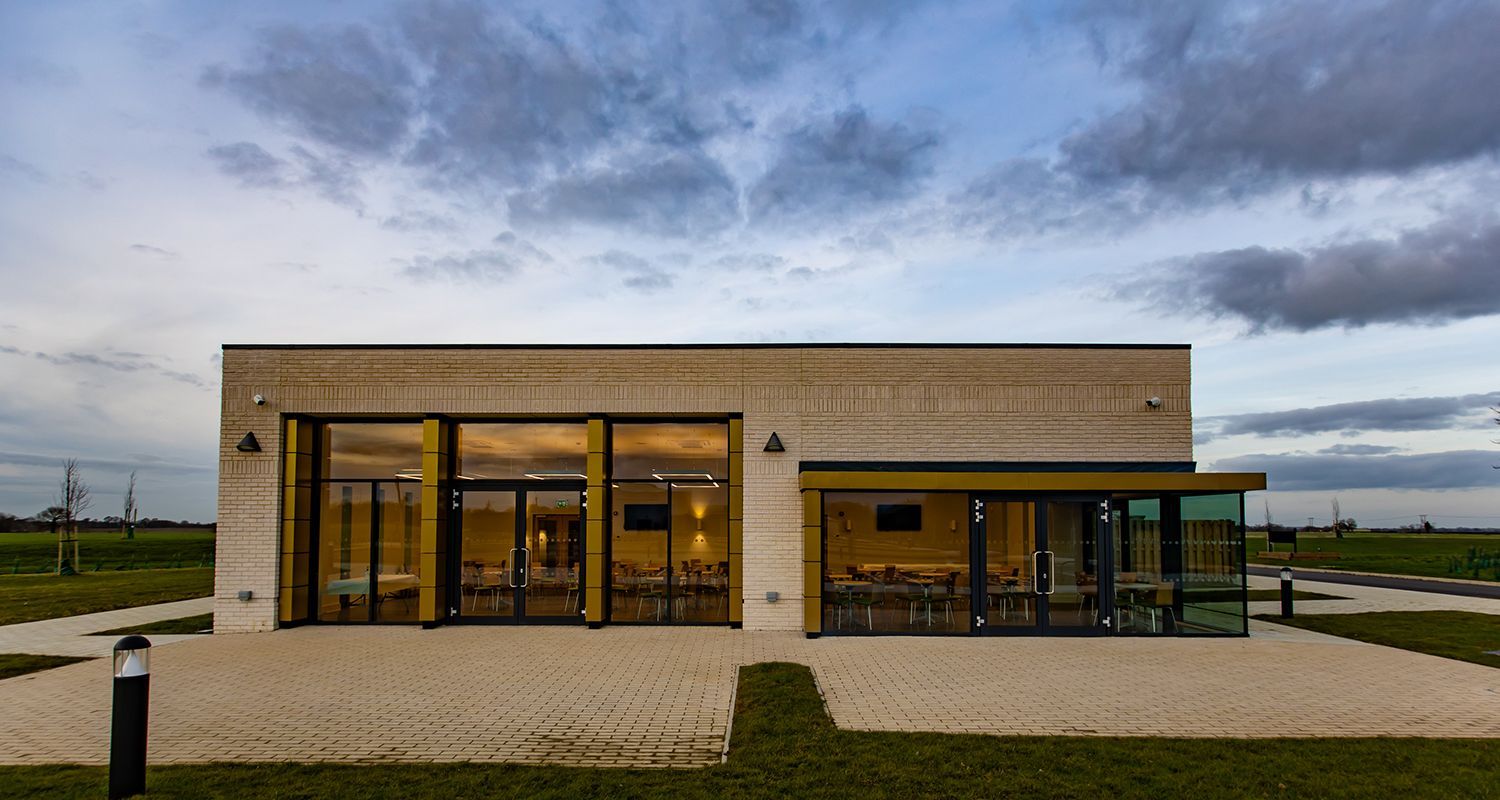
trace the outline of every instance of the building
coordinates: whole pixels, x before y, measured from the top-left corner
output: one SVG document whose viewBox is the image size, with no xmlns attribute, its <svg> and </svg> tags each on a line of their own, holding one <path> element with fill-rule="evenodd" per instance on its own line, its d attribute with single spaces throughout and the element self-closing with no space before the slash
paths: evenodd
<svg viewBox="0 0 1500 800">
<path fill-rule="evenodd" d="M 721 625 L 808 633 L 1243 635 L 1246 631 L 1242 493 L 1265 487 L 1265 475 L 1196 473 L 1192 452 L 1189 347 L 1176 345 L 228 345 L 224 346 L 215 628 L 224 633 L 309 623 L 442 625 L 472 623 Z"/>
</svg>

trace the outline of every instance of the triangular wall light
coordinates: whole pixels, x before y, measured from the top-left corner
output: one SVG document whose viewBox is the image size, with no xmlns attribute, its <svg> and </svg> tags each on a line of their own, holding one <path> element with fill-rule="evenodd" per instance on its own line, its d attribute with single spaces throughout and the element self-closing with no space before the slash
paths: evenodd
<svg viewBox="0 0 1500 800">
<path fill-rule="evenodd" d="M 237 450 L 243 452 L 260 452 L 261 448 L 253 432 L 248 432 L 239 442 L 236 446 Z"/>
<path fill-rule="evenodd" d="M 773 431 L 763 449 L 764 452 L 784 452 L 785 448 L 776 432 Z"/>
</svg>

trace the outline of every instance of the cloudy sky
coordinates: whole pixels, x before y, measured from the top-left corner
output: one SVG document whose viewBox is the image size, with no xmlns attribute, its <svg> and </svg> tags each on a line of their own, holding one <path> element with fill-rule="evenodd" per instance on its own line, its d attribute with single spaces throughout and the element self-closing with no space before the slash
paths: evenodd
<svg viewBox="0 0 1500 800">
<path fill-rule="evenodd" d="M 1328 516 L 1331 498 L 1362 523 L 1500 524 L 1500 433 L 1486 407 L 1500 404 L 1500 189 L 1499 5 L 1493 2 L 1047 3 L 960 2 L 468 3 L 3 2 L 0 17 L 0 511 L 30 515 L 49 503 L 60 457 L 82 458 L 100 515 L 116 513 L 126 471 L 139 468 L 145 516 L 213 518 L 219 345 L 224 342 L 506 342 L 1015 341 L 1192 343 L 1199 469 L 1269 471 L 1271 512 L 1281 522 Z"/>
</svg>

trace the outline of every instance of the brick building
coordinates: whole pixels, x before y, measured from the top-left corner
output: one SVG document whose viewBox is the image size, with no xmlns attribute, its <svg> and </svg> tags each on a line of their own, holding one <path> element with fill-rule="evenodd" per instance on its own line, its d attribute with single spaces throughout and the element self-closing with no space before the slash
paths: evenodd
<svg viewBox="0 0 1500 800">
<path fill-rule="evenodd" d="M 1192 459 L 1189 349 L 1186 345 L 976 345 L 396 345 L 228 345 L 224 346 L 215 631 L 255 631 L 302 623 L 493 624 L 696 624 L 841 634 L 1244 634 L 1243 491 L 1264 488 L 1264 474 L 1199 474 Z"/>
</svg>

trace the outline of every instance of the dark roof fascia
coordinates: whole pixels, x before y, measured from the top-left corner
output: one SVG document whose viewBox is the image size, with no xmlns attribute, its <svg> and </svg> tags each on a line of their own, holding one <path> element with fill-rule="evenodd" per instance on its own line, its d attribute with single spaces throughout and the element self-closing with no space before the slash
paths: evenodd
<svg viewBox="0 0 1500 800">
<path fill-rule="evenodd" d="M 1196 462 L 984 462 L 889 462 L 800 461 L 798 469 L 802 472 L 997 472 L 1001 473 L 1022 472 L 1114 472 L 1191 473 L 1196 471 Z"/>
<path fill-rule="evenodd" d="M 1135 343 L 712 343 L 690 344 L 484 344 L 470 343 L 436 344 L 278 344 L 227 343 L 220 346 L 224 350 L 711 350 L 734 349 L 750 350 L 761 349 L 1063 349 L 1106 350 L 1191 350 L 1191 344 Z"/>
</svg>

